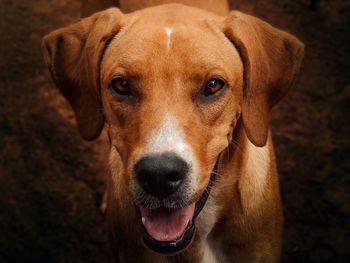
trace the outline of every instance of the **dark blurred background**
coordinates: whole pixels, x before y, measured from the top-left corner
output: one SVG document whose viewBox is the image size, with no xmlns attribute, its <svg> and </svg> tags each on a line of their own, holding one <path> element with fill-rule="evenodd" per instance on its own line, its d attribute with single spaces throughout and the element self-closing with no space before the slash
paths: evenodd
<svg viewBox="0 0 350 263">
<path fill-rule="evenodd" d="M 107 241 L 104 218 L 99 209 L 104 187 L 104 171 L 106 163 L 106 135 L 92 143 L 84 142 L 78 134 L 70 107 L 54 87 L 43 61 L 40 45 L 42 36 L 50 31 L 77 21 L 80 15 L 80 0 L 0 0 L 0 154 L 0 262 L 109 262 L 111 255 Z M 277 27 L 291 32 L 305 43 L 306 52 L 299 79 L 287 96 L 272 112 L 271 123 L 280 177 L 285 219 L 283 262 L 350 262 L 350 191 L 350 122 L 350 1 L 332 0 L 254 0 L 240 1 L 230 1 L 232 9 L 238 9 L 257 16 Z"/>
</svg>

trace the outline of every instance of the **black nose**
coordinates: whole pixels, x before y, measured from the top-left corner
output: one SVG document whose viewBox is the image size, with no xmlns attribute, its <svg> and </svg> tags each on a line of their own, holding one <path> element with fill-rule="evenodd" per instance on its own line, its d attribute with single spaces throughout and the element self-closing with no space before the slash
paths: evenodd
<svg viewBox="0 0 350 263">
<path fill-rule="evenodd" d="M 144 190 L 146 192 L 160 199 L 164 199 L 176 191 L 180 186 L 183 182 L 186 176 L 188 171 L 188 167 L 185 161 L 178 157 L 172 153 L 164 153 L 166 154 L 148 156 L 144 157 L 137 162 L 134 167 L 136 177 L 138 181 Z"/>
</svg>

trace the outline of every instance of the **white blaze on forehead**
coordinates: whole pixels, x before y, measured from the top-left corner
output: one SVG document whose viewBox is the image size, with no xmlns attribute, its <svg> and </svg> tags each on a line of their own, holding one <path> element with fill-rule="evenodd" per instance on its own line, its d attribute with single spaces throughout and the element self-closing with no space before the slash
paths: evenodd
<svg viewBox="0 0 350 263">
<path fill-rule="evenodd" d="M 165 27 L 165 29 L 167 37 L 167 47 L 170 48 L 171 40 L 171 35 L 173 31 L 173 29 L 169 27 Z"/>
</svg>

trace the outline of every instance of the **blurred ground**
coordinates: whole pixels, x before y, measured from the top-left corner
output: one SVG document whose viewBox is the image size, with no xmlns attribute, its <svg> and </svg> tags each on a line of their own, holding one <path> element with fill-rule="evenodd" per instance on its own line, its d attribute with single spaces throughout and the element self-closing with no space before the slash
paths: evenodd
<svg viewBox="0 0 350 263">
<path fill-rule="evenodd" d="M 105 151 L 104 136 L 94 143 L 84 142 L 78 135 L 71 109 L 54 87 L 43 63 L 40 46 L 41 37 L 47 32 L 76 21 L 80 11 L 80 2 L 75 0 L 0 0 L 0 132 L 1 136 L 0 143 L 0 262 L 109 262 L 110 255 L 104 225 L 104 219 L 98 208 L 104 188 Z M 306 0 L 286 1 L 268 0 L 258 1 L 247 0 L 243 1 L 231 1 L 231 7 L 260 17 L 277 27 L 287 30 L 300 38 L 306 44 L 306 53 L 299 80 L 284 100 L 273 110 L 271 122 L 280 175 L 285 218 L 283 262 L 350 262 L 350 192 L 350 137 L 350 8 L 349 1 L 331 0 Z"/>
</svg>

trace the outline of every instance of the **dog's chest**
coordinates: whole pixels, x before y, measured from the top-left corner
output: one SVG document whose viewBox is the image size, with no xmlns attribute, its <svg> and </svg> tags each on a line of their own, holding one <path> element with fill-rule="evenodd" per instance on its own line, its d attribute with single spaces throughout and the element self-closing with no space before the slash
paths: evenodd
<svg viewBox="0 0 350 263">
<path fill-rule="evenodd" d="M 211 247 L 209 246 L 207 242 L 206 242 L 204 250 L 204 254 L 202 263 L 218 263 L 218 261 L 217 261 L 213 251 Z"/>
<path fill-rule="evenodd" d="M 205 242 L 204 250 L 204 254 L 203 258 L 202 263 L 227 263 L 229 262 L 223 251 L 220 245 L 221 242 L 216 242 L 213 240 L 210 239 Z M 209 243 L 213 245 L 212 246 L 210 245 L 209 244 Z"/>
<path fill-rule="evenodd" d="M 205 238 L 203 241 L 202 246 L 204 254 L 203 256 L 202 263 L 224 263 L 229 262 L 222 248 L 221 244 L 221 240 L 213 237 L 210 233 L 213 229 L 217 220 L 217 207 L 214 196 L 215 196 L 217 191 L 214 187 L 210 196 L 209 197 L 206 205 L 199 216 L 198 221 L 198 229 Z"/>
</svg>

